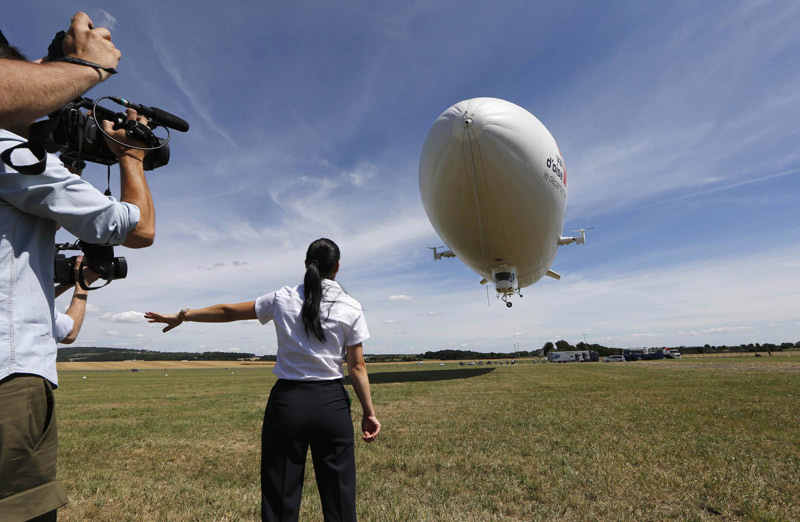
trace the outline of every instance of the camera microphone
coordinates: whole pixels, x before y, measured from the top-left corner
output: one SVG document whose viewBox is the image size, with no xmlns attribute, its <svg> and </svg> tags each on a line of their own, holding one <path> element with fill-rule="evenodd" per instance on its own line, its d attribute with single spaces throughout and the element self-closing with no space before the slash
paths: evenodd
<svg viewBox="0 0 800 522">
<path fill-rule="evenodd" d="M 134 103 L 118 97 L 112 96 L 107 97 L 117 103 L 126 107 L 136 110 L 138 114 L 148 117 L 157 123 L 181 132 L 185 132 L 189 130 L 189 124 L 184 120 L 179 117 L 156 107 L 149 107 Z"/>
</svg>

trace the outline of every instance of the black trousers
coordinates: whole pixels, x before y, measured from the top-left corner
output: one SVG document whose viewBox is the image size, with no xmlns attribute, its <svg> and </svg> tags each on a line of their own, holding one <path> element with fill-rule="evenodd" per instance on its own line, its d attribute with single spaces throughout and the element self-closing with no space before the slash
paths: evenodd
<svg viewBox="0 0 800 522">
<path fill-rule="evenodd" d="M 325 521 L 356 521 L 355 495 L 356 491 L 354 448 L 354 435 L 347 392 L 340 380 L 315 382 L 278 380 L 272 390 L 267 404 L 262 432 L 261 480 L 262 484 L 262 521 L 298 521 L 307 451 L 311 447 L 313 463 Z"/>
</svg>

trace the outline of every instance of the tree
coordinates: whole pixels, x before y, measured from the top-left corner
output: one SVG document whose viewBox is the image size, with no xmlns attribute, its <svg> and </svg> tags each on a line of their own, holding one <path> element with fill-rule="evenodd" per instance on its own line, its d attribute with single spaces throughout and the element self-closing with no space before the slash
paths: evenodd
<svg viewBox="0 0 800 522">
<path fill-rule="evenodd" d="M 566 341 L 562 339 L 562 340 L 557 341 L 555 344 L 557 350 L 568 350 L 573 347 Z"/>
<path fill-rule="evenodd" d="M 549 352 L 555 349 L 553 343 L 548 341 L 543 345 L 542 350 L 544 356 L 546 357 Z"/>
</svg>

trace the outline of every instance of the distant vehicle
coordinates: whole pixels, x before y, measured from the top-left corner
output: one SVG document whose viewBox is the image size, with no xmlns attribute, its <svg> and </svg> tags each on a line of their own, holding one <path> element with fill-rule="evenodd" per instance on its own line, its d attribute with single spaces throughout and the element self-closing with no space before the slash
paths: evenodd
<svg viewBox="0 0 800 522">
<path fill-rule="evenodd" d="M 584 351 L 552 351 L 547 354 L 547 358 L 548 362 L 557 362 L 561 363 L 566 362 L 597 362 L 599 359 L 599 355 L 594 351 L 582 350 Z"/>
<path fill-rule="evenodd" d="M 463 361 L 461 361 L 460 363 L 459 361 L 459 366 L 464 366 L 467 364 Z"/>
<path fill-rule="evenodd" d="M 649 360 L 664 359 L 664 352 L 662 348 L 631 348 L 623 350 L 623 355 L 626 361 Z"/>
<path fill-rule="evenodd" d="M 469 365 L 476 365 L 476 362 L 475 361 L 471 361 L 470 363 L 469 361 Z"/>
<path fill-rule="evenodd" d="M 478 364 L 479 365 L 483 365 L 484 363 L 483 361 L 479 361 Z"/>
<path fill-rule="evenodd" d="M 681 358 L 681 354 L 679 350 L 675 348 L 670 348 L 665 355 L 665 357 L 672 359 L 679 359 Z"/>
<path fill-rule="evenodd" d="M 611 355 L 604 358 L 604 362 L 625 362 L 625 360 L 624 356 L 620 354 L 621 355 Z"/>
<path fill-rule="evenodd" d="M 441 362 L 437 365 L 440 366 L 445 366 L 445 363 L 443 362 Z"/>
</svg>

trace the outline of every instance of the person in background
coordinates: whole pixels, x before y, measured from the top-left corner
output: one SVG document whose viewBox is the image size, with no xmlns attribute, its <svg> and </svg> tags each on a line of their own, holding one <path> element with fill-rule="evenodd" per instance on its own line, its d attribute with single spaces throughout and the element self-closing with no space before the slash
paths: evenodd
<svg viewBox="0 0 800 522">
<path fill-rule="evenodd" d="M 353 432 L 349 395 L 343 384 L 342 364 L 346 361 L 349 377 L 362 408 L 362 440 L 373 443 L 381 429 L 372 402 L 362 343 L 370 336 L 360 304 L 343 291 L 335 279 L 339 270 L 340 250 L 333 241 L 323 238 L 311 243 L 306 254 L 304 284 L 288 287 L 260 296 L 256 300 L 232 304 L 220 304 L 198 309 L 185 309 L 173 314 L 146 312 L 145 317 L 152 323 L 165 323 L 164 333 L 187 321 L 206 322 L 224 322 L 257 319 L 263 324 L 272 321 L 276 328 L 278 349 L 276 365 L 273 372 L 278 378 L 270 393 L 263 424 L 261 476 L 263 521 L 297 521 L 299 512 L 307 451 L 310 445 L 325 521 L 356 521 L 356 483 Z"/>
</svg>

